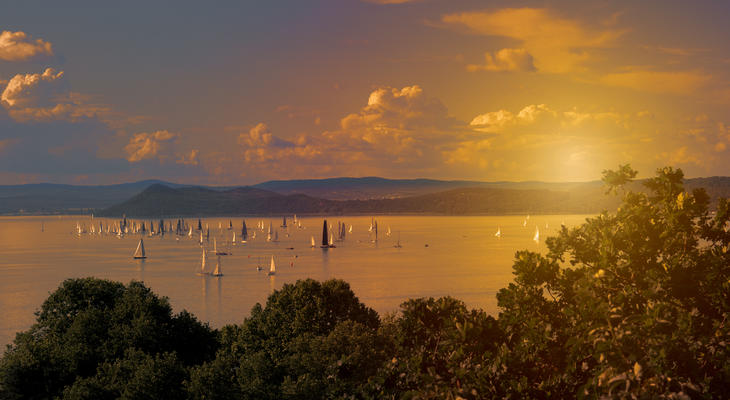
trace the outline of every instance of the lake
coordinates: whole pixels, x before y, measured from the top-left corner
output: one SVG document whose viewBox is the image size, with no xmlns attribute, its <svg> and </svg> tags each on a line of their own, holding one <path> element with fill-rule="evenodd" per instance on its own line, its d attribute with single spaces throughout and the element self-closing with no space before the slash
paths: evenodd
<svg viewBox="0 0 730 400">
<path fill-rule="evenodd" d="M 175 312 L 186 309 L 215 328 L 242 321 L 257 302 L 263 304 L 270 293 L 284 284 L 307 278 L 322 280 L 336 278 L 346 280 L 360 300 L 380 313 L 397 311 L 399 305 L 408 298 L 452 296 L 494 315 L 498 313 L 495 294 L 512 280 L 512 263 L 515 251 L 523 249 L 545 252 L 544 238 L 556 233 L 562 223 L 572 226 L 582 223 L 587 215 L 532 215 L 528 220 L 522 216 L 377 216 L 378 242 L 370 231 L 371 217 L 343 216 L 328 218 L 336 230 L 338 220 L 353 228 L 343 241 L 335 242 L 336 248 L 320 249 L 323 217 L 302 217 L 300 229 L 288 218 L 288 228 L 282 228 L 282 218 L 246 217 L 249 236 L 247 243 L 240 243 L 242 218 L 205 218 L 201 223 L 210 227 L 210 241 L 203 242 L 208 252 L 208 268 L 215 267 L 217 257 L 212 254 L 213 238 L 220 250 L 228 250 L 233 254 L 220 257 L 223 277 L 199 276 L 202 252 L 197 231 L 191 237 L 172 235 L 144 237 L 147 259 L 137 261 L 132 257 L 141 234 L 126 235 L 77 233 L 77 224 L 87 231 L 101 223 L 104 228 L 118 220 L 75 216 L 0 217 L 0 347 L 13 341 L 16 332 L 28 329 L 35 319 L 34 313 L 64 279 L 90 276 L 124 282 L 139 279 L 161 296 L 167 296 Z M 279 242 L 268 242 L 266 232 L 270 223 L 278 232 Z M 267 275 L 272 255 L 276 263 L 276 276 Z M 539 243 L 532 240 L 537 226 L 540 232 Z M 185 220 L 196 229 L 198 219 Z M 236 245 L 230 244 L 234 231 L 238 236 Z M 309 246 L 312 235 L 317 242 L 316 249 Z M 233 230 L 227 230 L 229 220 L 233 222 Z M 501 237 L 495 237 L 496 229 L 501 229 Z M 401 248 L 394 247 L 400 237 Z M 265 230 L 257 228 L 263 222 Z"/>
</svg>

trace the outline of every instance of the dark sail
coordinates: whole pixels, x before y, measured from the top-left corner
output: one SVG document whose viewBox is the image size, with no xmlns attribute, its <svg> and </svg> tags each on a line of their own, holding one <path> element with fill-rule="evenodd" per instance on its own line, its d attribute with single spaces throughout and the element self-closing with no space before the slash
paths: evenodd
<svg viewBox="0 0 730 400">
<path fill-rule="evenodd" d="M 328 230 L 327 221 L 325 218 L 323 226 L 322 242 L 322 246 L 324 247 L 329 246 L 328 235 Z"/>
<path fill-rule="evenodd" d="M 247 240 L 248 235 L 247 233 L 247 229 L 246 225 L 245 220 L 243 222 L 241 234 L 242 240 Z"/>
</svg>

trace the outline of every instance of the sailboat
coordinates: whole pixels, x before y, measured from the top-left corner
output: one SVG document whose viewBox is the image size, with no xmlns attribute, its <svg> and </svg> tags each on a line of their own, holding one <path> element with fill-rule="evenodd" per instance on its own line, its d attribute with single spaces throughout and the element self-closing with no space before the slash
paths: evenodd
<svg viewBox="0 0 730 400">
<path fill-rule="evenodd" d="M 353 227 L 351 224 L 349 227 L 348 233 L 350 233 L 350 235 L 353 231 Z"/>
<path fill-rule="evenodd" d="M 256 266 L 257 271 L 261 271 L 263 268 L 261 264 L 261 260 L 260 256 L 258 257 L 257 268 Z"/>
<path fill-rule="evenodd" d="M 211 275 L 214 276 L 218 277 L 223 276 L 221 266 L 221 259 L 220 257 L 221 256 L 217 257 L 216 267 L 215 269 Z"/>
<path fill-rule="evenodd" d="M 275 230 L 274 232 L 274 236 L 272 241 L 274 242 L 278 242 L 279 241 L 278 238 L 278 230 Z"/>
<path fill-rule="evenodd" d="M 390 226 L 388 226 L 386 234 L 387 237 L 390 237 L 391 235 L 391 230 Z"/>
<path fill-rule="evenodd" d="M 400 230 L 398 233 L 398 238 L 396 244 L 393 246 L 396 248 L 401 248 L 402 246 L 400 242 Z"/>
<path fill-rule="evenodd" d="M 199 243 L 202 247 L 203 243 L 203 234 L 201 229 L 200 234 Z"/>
<path fill-rule="evenodd" d="M 536 227 L 535 233 L 533 239 L 535 242 L 539 242 L 539 230 L 537 226 Z"/>
<path fill-rule="evenodd" d="M 501 229 L 499 226 L 498 229 L 494 236 L 497 237 L 501 237 Z"/>
<path fill-rule="evenodd" d="M 329 237 L 328 246 L 331 248 L 335 248 L 333 237 L 333 236 L 331 233 Z"/>
<path fill-rule="evenodd" d="M 283 222 L 281 226 L 281 227 L 286 228 L 287 226 L 286 216 L 283 217 Z"/>
<path fill-rule="evenodd" d="M 216 238 L 214 238 L 214 251 L 215 255 L 219 255 L 217 256 L 224 255 L 228 255 L 228 253 L 224 251 L 218 251 L 217 246 Z"/>
<path fill-rule="evenodd" d="M 311 236 L 311 247 L 314 248 L 316 247 L 316 243 L 314 237 L 315 236 Z"/>
<path fill-rule="evenodd" d="M 188 233 L 188 237 L 192 237 L 193 233 L 193 229 L 192 226 L 191 226 Z"/>
<path fill-rule="evenodd" d="M 274 262 L 274 257 L 272 254 L 271 261 L 270 270 L 268 273 L 269 276 L 274 275 L 275 275 L 276 271 L 275 260 Z"/>
<path fill-rule="evenodd" d="M 236 233 L 234 232 L 233 231 L 232 242 L 231 241 L 232 245 L 235 245 L 236 243 Z"/>
<path fill-rule="evenodd" d="M 143 241 L 143 239 L 140 239 L 139 243 L 133 256 L 134 259 L 145 259 L 147 258 L 145 252 Z"/>
<path fill-rule="evenodd" d="M 206 265 L 206 259 L 207 255 L 205 249 L 202 250 L 201 263 L 201 270 L 196 274 L 198 275 L 205 276 L 203 275 L 208 275 L 209 273 L 205 271 Z"/>
<path fill-rule="evenodd" d="M 320 248 L 325 249 L 329 248 L 330 247 L 328 237 L 328 228 L 327 221 L 325 218 L 323 225 L 322 241 L 321 244 Z"/>
<path fill-rule="evenodd" d="M 229 225 L 228 230 L 232 230 L 233 228 L 232 222 L 233 221 L 229 220 Z"/>
<path fill-rule="evenodd" d="M 242 240 L 241 241 L 242 243 L 246 243 L 248 238 L 248 234 L 246 224 L 244 219 L 242 226 L 241 236 Z"/>
</svg>

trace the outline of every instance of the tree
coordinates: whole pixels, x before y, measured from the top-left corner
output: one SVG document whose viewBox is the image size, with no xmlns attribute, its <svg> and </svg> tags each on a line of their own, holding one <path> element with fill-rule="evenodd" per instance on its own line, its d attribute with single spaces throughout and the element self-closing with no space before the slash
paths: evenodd
<svg viewBox="0 0 730 400">
<path fill-rule="evenodd" d="M 8 398 L 50 398 L 59 395 L 76 381 L 94 377 L 101 365 L 108 365 L 125 358 L 131 349 L 153 356 L 170 352 L 182 365 L 190 366 L 212 358 L 217 346 L 215 333 L 186 312 L 173 316 L 168 300 L 158 297 L 141 283 L 132 281 L 129 285 L 92 278 L 66 280 L 43 304 L 37 315 L 37 321 L 28 331 L 19 333 L 0 361 L 0 387 Z"/>
<path fill-rule="evenodd" d="M 730 235 L 727 231 L 730 215 L 727 201 L 720 199 L 716 212 L 709 211 L 709 198 L 702 188 L 687 194 L 683 189 L 683 175 L 680 169 L 664 168 L 657 171 L 657 176 L 644 182 L 647 192 L 623 191 L 623 203 L 614 214 L 605 212 L 572 229 L 563 228 L 558 236 L 547 240 L 549 252 L 544 256 L 526 251 L 518 253 L 514 267 L 515 281 L 497 294 L 501 312 L 498 320 L 508 340 L 494 360 L 494 382 L 501 382 L 500 395 L 507 397 L 571 397 L 575 396 L 629 398 L 681 397 L 720 398 L 730 393 L 730 363 L 727 346 L 730 341 L 728 319 L 730 292 Z M 604 175 L 610 191 L 617 192 L 637 174 L 627 166 L 617 171 L 606 171 Z"/>
<path fill-rule="evenodd" d="M 467 399 L 490 398 L 494 393 L 493 386 L 486 375 L 486 366 L 503 339 L 496 320 L 480 310 L 468 310 L 462 301 L 449 297 L 437 299 L 425 298 L 408 300 L 401 305 L 400 315 L 391 317 L 383 327 L 381 334 L 392 342 L 386 347 L 391 353 L 376 376 L 370 379 L 364 392 L 368 398 L 418 398 L 423 399 L 460 398 Z"/>
<path fill-rule="evenodd" d="M 352 392 L 366 377 L 375 373 L 385 356 L 383 352 L 378 350 L 381 340 L 376 334 L 381 321 L 376 312 L 362 304 L 343 280 L 329 280 L 322 283 L 308 279 L 287 284 L 270 295 L 264 308 L 258 304 L 252 309 L 251 314 L 240 326 L 226 326 L 221 333 L 221 348 L 215 360 L 195 369 L 191 374 L 188 390 L 192 398 L 228 398 L 232 397 L 258 399 L 304 398 L 321 398 L 336 397 Z"/>
</svg>

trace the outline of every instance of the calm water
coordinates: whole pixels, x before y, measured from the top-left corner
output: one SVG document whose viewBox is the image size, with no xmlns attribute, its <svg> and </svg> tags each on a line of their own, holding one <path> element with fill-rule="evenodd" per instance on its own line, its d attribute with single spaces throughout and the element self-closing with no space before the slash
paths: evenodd
<svg viewBox="0 0 730 400">
<path fill-rule="evenodd" d="M 192 238 L 170 235 L 144 238 L 148 259 L 136 261 L 131 257 L 141 236 L 130 234 L 120 238 L 114 235 L 76 234 L 76 223 L 87 227 L 101 223 L 105 226 L 114 220 L 71 216 L 57 217 L 0 217 L 0 347 L 11 342 L 16 332 L 27 329 L 34 321 L 34 314 L 46 297 L 66 278 L 91 276 L 125 282 L 140 280 L 160 295 L 168 297 L 175 311 L 186 309 L 214 327 L 241 322 L 256 302 L 264 303 L 268 294 L 287 283 L 306 278 L 321 280 L 339 278 L 347 281 L 361 301 L 381 313 L 397 310 L 400 303 L 409 298 L 451 295 L 492 314 L 498 313 L 495 294 L 512 280 L 511 266 L 515 251 L 522 249 L 545 251 L 544 238 L 555 233 L 563 221 L 568 227 L 583 222 L 585 215 L 560 215 L 556 216 L 531 216 L 524 228 L 525 216 L 446 217 L 432 216 L 378 216 L 379 240 L 374 244 L 372 233 L 368 233 L 371 217 L 340 217 L 327 220 L 334 225 L 340 220 L 353 227 L 353 232 L 333 249 L 310 248 L 310 237 L 314 236 L 318 245 L 321 239 L 322 218 L 301 218 L 302 228 L 281 228 L 281 218 L 245 218 L 250 234 L 256 230 L 256 238 L 230 246 L 233 231 L 240 235 L 242 218 L 233 219 L 234 231 L 227 230 L 229 218 L 203 219 L 203 226 L 210 225 L 210 243 L 204 244 L 211 249 L 216 236 L 219 249 L 230 249 L 232 255 L 220 257 L 224 277 L 198 276 L 202 252 L 197 231 Z M 279 235 L 279 243 L 266 242 L 266 233 L 255 227 L 261 221 L 272 222 Z M 266 274 L 272 254 L 276 260 L 277 274 L 270 277 Z M 540 229 L 540 242 L 532 241 L 536 226 Z M 216 257 L 210 254 L 207 265 L 215 267 Z M 393 248 L 400 234 L 401 248 Z M 499 226 L 503 235 L 499 238 L 494 236 Z M 197 220 L 190 219 L 189 223 L 197 227 Z M 259 261 L 265 270 L 257 271 Z M 389 226 L 393 234 L 385 235 Z"/>
</svg>

